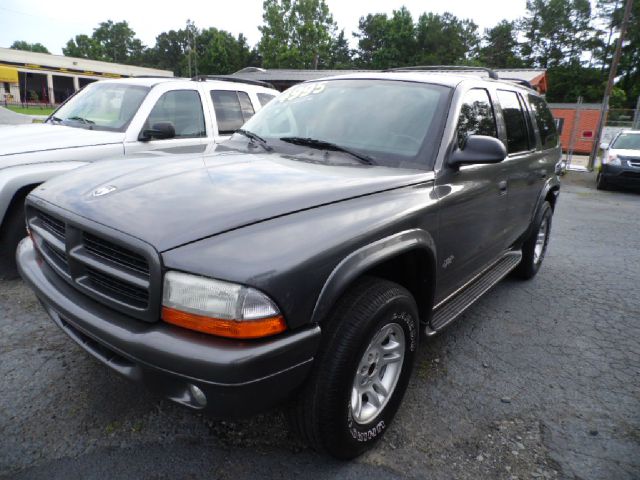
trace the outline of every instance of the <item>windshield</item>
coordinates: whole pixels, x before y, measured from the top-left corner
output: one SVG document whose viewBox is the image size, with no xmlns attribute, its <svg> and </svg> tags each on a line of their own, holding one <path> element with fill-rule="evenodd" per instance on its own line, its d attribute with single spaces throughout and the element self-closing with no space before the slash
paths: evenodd
<svg viewBox="0 0 640 480">
<path fill-rule="evenodd" d="M 640 150 L 640 134 L 622 133 L 616 139 L 611 147 L 615 149 L 623 149 Z"/>
<path fill-rule="evenodd" d="M 148 87 L 133 85 L 97 82 L 88 86 L 55 111 L 49 121 L 53 123 L 62 123 L 69 126 L 101 130 L 124 132 L 149 90 Z"/>
<path fill-rule="evenodd" d="M 411 168 L 426 168 L 436 152 L 444 119 L 450 89 L 444 86 L 398 81 L 349 79 L 303 83 L 289 89 L 269 103 L 243 126 L 244 130 L 257 134 L 277 149 L 307 149 L 311 147 L 337 151 L 343 157 L 346 152 L 370 159 L 370 164 Z M 340 148 L 328 148 L 328 144 Z"/>
</svg>

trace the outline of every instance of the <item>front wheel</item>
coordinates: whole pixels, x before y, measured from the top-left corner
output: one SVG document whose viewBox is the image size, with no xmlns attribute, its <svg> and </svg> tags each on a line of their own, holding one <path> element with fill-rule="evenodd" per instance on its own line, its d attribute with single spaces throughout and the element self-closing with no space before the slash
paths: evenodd
<svg viewBox="0 0 640 480">
<path fill-rule="evenodd" d="M 419 324 L 416 304 L 411 294 L 397 283 L 373 278 L 364 278 L 341 298 L 323 330 L 324 341 L 314 363 L 314 368 L 303 390 L 288 413 L 291 426 L 311 446 L 342 459 L 354 458 L 373 446 L 389 427 L 405 393 L 413 366 L 419 339 Z"/>
<path fill-rule="evenodd" d="M 546 253 L 551 228 L 553 211 L 549 202 L 545 201 L 537 214 L 533 224 L 534 227 L 529 236 L 525 241 L 522 248 L 522 258 L 520 263 L 513 272 L 522 279 L 531 279 L 536 275 L 541 265 Z"/>
<path fill-rule="evenodd" d="M 599 190 L 606 190 L 608 189 L 608 185 L 602 173 L 598 173 L 596 180 L 596 189 Z"/>
</svg>

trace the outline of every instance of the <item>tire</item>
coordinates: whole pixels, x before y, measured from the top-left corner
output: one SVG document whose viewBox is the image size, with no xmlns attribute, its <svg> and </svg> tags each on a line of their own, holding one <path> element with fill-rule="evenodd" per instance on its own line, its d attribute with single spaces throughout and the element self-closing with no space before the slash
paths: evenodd
<svg viewBox="0 0 640 480">
<path fill-rule="evenodd" d="M 602 173 L 598 173 L 596 180 L 596 189 L 599 190 L 606 190 L 608 189 L 608 185 L 606 181 L 602 175 Z"/>
<path fill-rule="evenodd" d="M 18 274 L 15 259 L 15 255 L 18 243 L 27 235 L 25 223 L 24 200 L 28 192 L 14 198 L 0 228 L 0 279 L 6 280 L 18 278 Z"/>
<path fill-rule="evenodd" d="M 339 300 L 323 329 L 324 339 L 307 382 L 287 413 L 291 427 L 305 441 L 317 450 L 326 452 L 339 459 L 351 459 L 371 448 L 389 427 L 402 400 L 412 371 L 419 340 L 419 319 L 415 300 L 406 289 L 393 282 L 369 277 L 362 279 Z M 389 393 L 385 398 L 379 385 L 384 386 Z M 381 361 L 385 358 L 393 360 L 384 366 Z M 377 408 L 372 401 L 375 397 L 381 403 Z M 379 392 L 374 398 L 374 390 Z M 372 393 L 363 393 L 366 389 Z"/>
<path fill-rule="evenodd" d="M 529 236 L 525 241 L 522 248 L 522 257 L 521 261 L 514 271 L 514 274 L 519 278 L 527 280 L 533 278 L 537 273 L 544 259 L 547 249 L 552 222 L 553 211 L 549 202 L 545 201 L 537 214 L 533 224 L 535 226 Z M 537 242 L 542 239 L 542 244 Z"/>
</svg>

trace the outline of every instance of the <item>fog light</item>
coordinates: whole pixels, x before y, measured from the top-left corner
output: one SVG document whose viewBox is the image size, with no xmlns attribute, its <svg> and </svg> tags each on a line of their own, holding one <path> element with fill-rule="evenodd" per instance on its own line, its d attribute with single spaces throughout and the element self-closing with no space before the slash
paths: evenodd
<svg viewBox="0 0 640 480">
<path fill-rule="evenodd" d="M 201 407 L 205 407 L 207 402 L 206 396 L 202 390 L 198 387 L 196 385 L 190 384 L 189 386 L 189 390 L 193 398 L 197 404 Z"/>
</svg>

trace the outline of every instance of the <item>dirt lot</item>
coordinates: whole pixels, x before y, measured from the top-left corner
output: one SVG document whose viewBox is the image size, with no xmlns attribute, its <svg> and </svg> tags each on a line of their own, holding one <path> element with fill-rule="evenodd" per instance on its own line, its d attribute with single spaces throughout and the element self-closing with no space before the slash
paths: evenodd
<svg viewBox="0 0 640 480">
<path fill-rule="evenodd" d="M 113 374 L 74 344 L 48 319 L 32 293 L 19 281 L 0 283 L 0 477 L 8 479 L 138 479 L 353 478 L 424 478 L 447 479 L 509 478 L 640 479 L 640 193 L 595 191 L 589 174 L 574 173 L 565 179 L 554 222 L 550 249 L 540 274 L 529 283 L 506 279 L 444 333 L 424 343 L 406 399 L 393 426 L 376 450 L 351 463 L 337 462 L 309 450 L 288 434 L 280 411 L 237 422 L 214 421 L 153 396 Z"/>
</svg>

